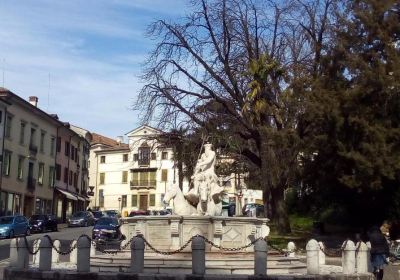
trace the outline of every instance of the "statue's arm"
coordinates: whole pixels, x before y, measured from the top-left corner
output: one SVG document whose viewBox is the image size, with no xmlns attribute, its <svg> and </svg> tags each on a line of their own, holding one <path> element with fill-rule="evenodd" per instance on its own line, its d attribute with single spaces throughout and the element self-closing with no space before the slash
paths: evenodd
<svg viewBox="0 0 400 280">
<path fill-rule="evenodd" d="M 209 156 L 202 160 L 203 161 L 199 163 L 199 167 L 201 167 L 206 166 L 210 164 L 214 161 L 215 156 L 215 152 L 211 152 Z"/>
</svg>

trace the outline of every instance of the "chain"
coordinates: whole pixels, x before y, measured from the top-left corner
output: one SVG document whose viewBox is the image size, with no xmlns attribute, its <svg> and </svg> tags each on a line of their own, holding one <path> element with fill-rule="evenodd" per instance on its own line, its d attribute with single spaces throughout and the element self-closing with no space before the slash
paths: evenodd
<svg viewBox="0 0 400 280">
<path fill-rule="evenodd" d="M 288 256 L 288 251 L 286 251 L 276 246 L 269 242 L 266 244 L 271 247 L 271 248 L 276 250 L 280 253 L 286 256 L 287 254 Z"/>
<path fill-rule="evenodd" d="M 262 240 L 263 239 L 262 237 L 258 238 L 243 246 L 239 247 L 233 247 L 235 248 L 229 247 L 229 248 L 218 245 L 213 242 L 204 236 L 198 235 L 197 236 L 203 239 L 204 241 L 212 246 L 221 250 L 224 251 L 232 252 L 241 251 L 254 245 L 258 240 Z"/>
<path fill-rule="evenodd" d="M 24 240 L 25 246 L 28 251 L 28 253 L 32 255 L 36 255 L 39 252 L 40 248 L 38 247 L 35 252 L 34 248 L 38 241 L 36 240 L 34 240 L 33 244 L 33 248 L 31 249 L 28 241 L 26 237 L 27 236 L 23 236 Z"/>
<path fill-rule="evenodd" d="M 74 246 L 71 246 L 72 244 L 75 240 L 72 240 L 69 245 L 69 249 L 68 250 L 63 252 L 58 248 L 55 246 L 53 241 L 49 235 L 45 235 L 46 238 L 48 238 L 52 246 L 52 247 L 58 254 L 63 255 L 68 255 L 77 248 L 77 242 L 75 242 Z M 86 235 L 80 235 L 83 236 L 88 236 Z"/>
<path fill-rule="evenodd" d="M 144 236 L 140 234 L 136 236 L 140 238 L 141 238 L 150 249 L 155 252 L 162 255 L 171 255 L 182 252 L 193 240 L 195 236 L 196 237 L 200 235 L 193 236 L 182 246 L 178 249 L 173 251 L 161 251 L 152 246 L 144 237 Z"/>
</svg>

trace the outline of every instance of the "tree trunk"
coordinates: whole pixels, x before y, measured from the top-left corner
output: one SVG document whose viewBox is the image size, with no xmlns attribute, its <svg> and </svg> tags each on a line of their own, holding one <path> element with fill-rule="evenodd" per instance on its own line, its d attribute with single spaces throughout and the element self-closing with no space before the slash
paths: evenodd
<svg viewBox="0 0 400 280">
<path fill-rule="evenodd" d="M 291 229 L 288 215 L 286 205 L 284 199 L 284 192 L 285 188 L 283 187 L 276 187 L 271 190 L 272 198 L 273 202 L 274 200 L 274 208 L 275 206 L 273 220 L 277 228 L 278 233 L 281 234 L 286 234 L 291 232 Z"/>
</svg>

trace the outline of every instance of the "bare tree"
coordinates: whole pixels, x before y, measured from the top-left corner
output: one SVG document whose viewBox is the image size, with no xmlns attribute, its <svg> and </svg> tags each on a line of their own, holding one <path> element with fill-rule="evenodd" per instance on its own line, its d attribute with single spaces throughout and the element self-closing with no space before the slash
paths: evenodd
<svg viewBox="0 0 400 280">
<path fill-rule="evenodd" d="M 300 142 L 297 131 L 297 116 L 301 111 L 299 94 L 305 92 L 301 81 L 316 69 L 327 29 L 328 17 L 323 18 L 316 16 L 324 5 L 329 12 L 330 1 L 309 1 L 313 4 L 298 1 L 206 0 L 192 2 L 192 11 L 189 16 L 174 22 L 158 21 L 150 26 L 149 33 L 157 42 L 146 63 L 143 76 L 144 86 L 141 91 L 135 107 L 142 110 L 143 122 L 156 121 L 160 127 L 179 120 L 183 123 L 190 123 L 202 127 L 211 132 L 218 130 L 224 132 L 226 140 L 237 139 L 233 150 L 259 169 L 264 178 L 260 181 L 264 194 L 264 201 L 271 197 L 273 213 L 279 231 L 286 232 L 291 231 L 284 203 L 284 191 L 290 184 L 296 168 Z M 316 27 L 315 21 L 321 22 Z"/>
</svg>

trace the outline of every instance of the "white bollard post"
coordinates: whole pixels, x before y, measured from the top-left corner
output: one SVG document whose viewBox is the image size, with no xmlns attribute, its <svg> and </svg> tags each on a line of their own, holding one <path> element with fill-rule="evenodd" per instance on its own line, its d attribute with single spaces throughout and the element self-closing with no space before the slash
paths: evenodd
<svg viewBox="0 0 400 280">
<path fill-rule="evenodd" d="M 191 247 L 192 251 L 192 274 L 197 275 L 204 275 L 205 273 L 205 241 L 202 237 L 196 236 L 195 236 L 192 241 Z"/>
<path fill-rule="evenodd" d="M 93 240 L 90 248 L 90 256 L 92 257 L 96 256 L 96 248 L 95 244 L 92 243 L 94 242 Z"/>
<path fill-rule="evenodd" d="M 324 242 L 318 242 L 321 249 L 319 251 L 319 264 L 321 265 L 325 265 L 326 263 L 326 256 L 324 251 L 322 251 L 326 248 L 325 247 L 323 243 Z"/>
<path fill-rule="evenodd" d="M 260 239 L 255 242 L 254 247 L 254 275 L 257 276 L 265 276 L 267 271 L 267 241 L 264 239 Z"/>
<path fill-rule="evenodd" d="M 131 245 L 131 259 L 130 272 L 135 273 L 142 273 L 144 268 L 144 254 L 145 244 L 143 239 L 137 236 L 133 238 Z"/>
<path fill-rule="evenodd" d="M 368 252 L 369 250 L 367 246 L 364 242 L 357 243 L 358 252 L 357 250 L 356 254 L 356 268 L 357 273 L 368 273 Z"/>
<path fill-rule="evenodd" d="M 122 235 L 125 236 L 125 241 L 124 239 L 121 243 L 121 247 L 125 245 L 129 240 L 130 238 L 129 233 L 129 229 L 128 224 L 124 224 L 126 223 L 122 224 L 120 228 L 121 232 Z"/>
<path fill-rule="evenodd" d="M 288 257 L 295 257 L 295 254 L 296 246 L 294 242 L 290 241 L 287 246 Z"/>
<path fill-rule="evenodd" d="M 18 258 L 17 241 L 16 237 L 10 240 L 10 267 L 15 267 L 17 266 Z"/>
<path fill-rule="evenodd" d="M 26 245 L 27 245 L 24 238 L 17 238 L 16 244 L 17 256 L 17 262 L 15 267 L 19 269 L 27 269 L 29 265 L 29 253 L 28 249 Z"/>
<path fill-rule="evenodd" d="M 47 236 L 43 236 L 40 241 L 40 245 L 39 256 L 39 270 L 44 271 L 49 271 L 51 270 L 52 256 L 52 245 L 48 237 Z"/>
<path fill-rule="evenodd" d="M 33 251 L 36 252 L 40 246 L 41 240 L 39 239 L 37 239 L 33 241 Z M 34 255 L 33 254 L 32 263 L 34 264 L 39 263 L 39 253 Z"/>
<path fill-rule="evenodd" d="M 52 263 L 59 263 L 60 259 L 60 256 L 58 252 L 53 248 L 52 249 Z M 59 251 L 60 251 L 61 245 L 60 241 L 58 240 L 54 240 L 53 242 L 53 246 Z"/>
<path fill-rule="evenodd" d="M 342 253 L 342 258 L 343 262 L 342 264 L 343 270 L 343 274 L 354 274 L 355 272 L 355 267 L 356 263 L 355 258 L 355 250 L 356 248 L 354 242 L 350 240 L 349 240 L 344 243 L 346 245 L 345 246 Z"/>
<path fill-rule="evenodd" d="M 90 255 L 91 239 L 87 236 L 80 236 L 77 242 L 77 271 L 80 272 L 90 272 Z"/>
<path fill-rule="evenodd" d="M 367 256 L 368 272 L 373 273 L 373 267 L 371 261 L 371 256 L 370 252 L 371 248 L 371 244 L 368 240 L 366 243 L 368 249 Z"/>
<path fill-rule="evenodd" d="M 70 263 L 73 264 L 77 265 L 77 249 L 73 250 L 70 254 Z M 75 240 L 73 240 L 70 245 L 70 248 L 74 247 L 75 245 L 76 247 L 77 241 Z"/>
<path fill-rule="evenodd" d="M 307 254 L 306 252 L 307 260 L 307 274 L 319 274 L 319 252 L 320 250 L 319 245 L 317 241 L 313 239 L 312 239 L 307 243 L 306 248 Z"/>
</svg>

